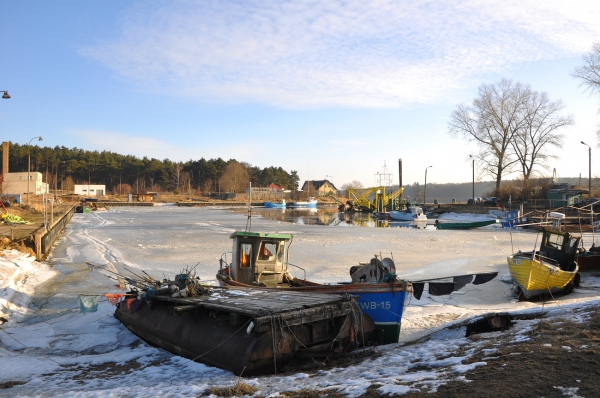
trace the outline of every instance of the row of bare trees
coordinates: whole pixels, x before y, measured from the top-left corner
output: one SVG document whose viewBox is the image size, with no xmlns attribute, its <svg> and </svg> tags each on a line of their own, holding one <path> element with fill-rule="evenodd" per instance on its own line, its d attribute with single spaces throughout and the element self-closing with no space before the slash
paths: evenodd
<svg viewBox="0 0 600 398">
<path fill-rule="evenodd" d="M 551 101 L 546 92 L 537 92 L 527 85 L 507 79 L 503 79 L 496 84 L 483 84 L 479 87 L 478 95 L 470 105 L 460 104 L 452 114 L 449 123 L 449 132 L 453 137 L 460 136 L 466 140 L 477 144 L 479 151 L 476 157 L 484 174 L 492 176 L 496 182 L 496 191 L 499 191 L 503 176 L 518 169 L 522 175 L 524 190 L 535 171 L 548 167 L 548 160 L 555 157 L 552 153 L 553 149 L 562 147 L 563 135 L 559 132 L 563 128 L 574 124 L 573 116 L 561 114 L 565 106 L 561 100 Z"/>
<path fill-rule="evenodd" d="M 562 147 L 564 137 L 561 133 L 563 128 L 574 124 L 574 116 L 562 114 L 565 106 L 561 100 L 551 100 L 547 93 L 533 90 L 529 85 L 507 79 L 503 79 L 494 84 L 483 84 L 479 87 L 477 96 L 472 103 L 459 105 L 451 115 L 448 125 L 448 133 L 454 137 L 459 136 L 468 141 L 476 143 L 479 150 L 476 156 L 483 174 L 492 176 L 496 183 L 495 189 L 498 194 L 504 176 L 518 170 L 523 181 L 523 190 L 527 192 L 530 179 L 538 172 L 549 168 L 548 160 L 557 157 L 554 151 Z M 600 94 L 600 42 L 594 44 L 591 51 L 583 56 L 583 66 L 576 68 L 571 75 L 581 81 L 581 85 L 592 94 Z M 596 135 L 600 143 L 600 125 Z"/>
</svg>

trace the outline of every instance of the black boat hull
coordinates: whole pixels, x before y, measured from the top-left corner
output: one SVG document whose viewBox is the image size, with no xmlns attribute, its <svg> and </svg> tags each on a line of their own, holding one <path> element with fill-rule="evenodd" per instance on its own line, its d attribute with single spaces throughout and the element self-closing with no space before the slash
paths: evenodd
<svg viewBox="0 0 600 398">
<path fill-rule="evenodd" d="M 353 349 L 364 343 L 374 330 L 375 326 L 371 318 L 359 311 L 344 315 L 289 326 L 273 315 L 272 327 L 268 330 L 256 331 L 253 318 L 233 312 L 216 311 L 200 307 L 189 308 L 184 311 L 178 311 L 177 305 L 168 301 L 153 300 L 150 305 L 144 300 L 136 300 L 128 305 L 126 301 L 119 302 L 115 312 L 115 317 L 132 332 L 150 344 L 195 361 L 231 371 L 237 375 L 250 376 L 275 373 L 296 357 L 322 356 Z"/>
</svg>

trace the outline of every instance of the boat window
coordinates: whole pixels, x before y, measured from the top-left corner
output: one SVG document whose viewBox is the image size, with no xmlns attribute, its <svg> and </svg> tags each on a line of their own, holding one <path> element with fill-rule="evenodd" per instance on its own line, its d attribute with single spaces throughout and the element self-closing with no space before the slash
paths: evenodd
<svg viewBox="0 0 600 398">
<path fill-rule="evenodd" d="M 569 253 L 574 253 L 576 249 L 579 245 L 579 239 L 570 239 L 567 251 Z"/>
<path fill-rule="evenodd" d="M 277 254 L 277 261 L 281 263 L 282 262 L 283 262 L 284 251 L 285 247 L 285 243 L 284 242 L 280 242 L 279 247 Z"/>
<path fill-rule="evenodd" d="M 258 260 L 263 261 L 273 261 L 275 260 L 275 256 L 277 253 L 277 243 L 275 242 L 261 242 L 259 253 Z"/>
<path fill-rule="evenodd" d="M 239 260 L 240 266 L 244 268 L 251 267 L 252 259 L 252 244 L 250 243 L 242 243 L 240 246 L 240 256 Z"/>
<path fill-rule="evenodd" d="M 546 241 L 545 246 L 559 250 L 562 249 L 563 241 L 564 238 L 563 235 L 555 234 L 549 234 L 547 237 Z"/>
</svg>

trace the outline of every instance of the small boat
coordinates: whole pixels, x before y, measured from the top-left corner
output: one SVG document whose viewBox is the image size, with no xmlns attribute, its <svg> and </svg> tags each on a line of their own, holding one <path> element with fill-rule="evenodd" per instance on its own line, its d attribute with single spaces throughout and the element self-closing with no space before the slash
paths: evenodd
<svg viewBox="0 0 600 398">
<path fill-rule="evenodd" d="M 272 208 L 285 209 L 286 207 L 286 201 L 282 199 L 283 200 L 274 201 L 276 202 L 266 201 L 264 203 L 264 207 L 267 208 Z"/>
<path fill-rule="evenodd" d="M 423 212 L 422 208 L 417 206 L 410 206 L 407 210 L 403 211 L 389 211 L 388 213 L 392 220 L 401 221 L 422 221 L 427 220 L 426 216 Z"/>
<path fill-rule="evenodd" d="M 497 218 L 506 218 L 507 212 L 503 210 L 495 209 L 491 210 L 489 210 L 489 214 Z"/>
<path fill-rule="evenodd" d="M 395 264 L 391 258 L 380 258 L 376 257 L 365 263 L 360 263 L 350 268 L 351 282 L 343 282 L 332 284 L 321 284 L 306 280 L 306 270 L 289 262 L 289 248 L 294 237 L 290 234 L 279 234 L 236 231 L 229 236 L 233 242 L 233 251 L 222 254 L 216 278 L 221 286 L 240 287 L 252 287 L 260 289 L 271 289 L 279 291 L 295 291 L 309 293 L 321 293 L 354 296 L 361 311 L 373 320 L 377 329 L 382 331 L 381 343 L 385 344 L 398 342 L 402 316 L 408 294 L 412 292 L 412 283 L 397 278 Z M 420 288 L 419 299 L 425 282 L 429 282 L 429 293 L 433 295 L 446 295 L 463 287 L 466 283 L 443 282 L 437 281 L 417 281 Z M 290 265 L 304 272 L 304 279 L 293 277 L 288 271 Z M 490 281 L 498 273 L 484 273 L 478 277 L 477 282 L 488 276 Z M 228 261 L 228 254 L 231 254 L 231 262 Z M 472 280 L 474 275 L 468 275 Z"/>
<path fill-rule="evenodd" d="M 469 221 L 461 222 L 444 222 L 437 219 L 435 223 L 436 229 L 446 229 L 461 230 L 477 228 L 486 226 L 491 225 L 497 223 L 497 219 L 491 219 L 493 220 L 488 220 L 468 222 Z"/>
<path fill-rule="evenodd" d="M 75 207 L 75 213 L 91 213 L 92 211 L 92 210 L 91 206 L 87 205 L 79 205 Z"/>
<path fill-rule="evenodd" d="M 543 229 L 542 238 L 539 250 L 530 252 L 518 252 L 507 258 L 510 274 L 517 291 L 519 299 L 526 299 L 547 294 L 563 293 L 568 294 L 572 292 L 573 288 L 579 286 L 578 264 L 576 260 L 581 237 L 555 229 Z M 549 213 L 552 215 L 557 213 Z"/>
<path fill-rule="evenodd" d="M 127 292 L 124 300 L 118 302 L 114 315 L 125 327 L 148 343 L 192 360 L 231 371 L 237 375 L 248 376 L 276 373 L 294 358 L 314 358 L 330 356 L 349 351 L 367 344 L 368 339 L 376 330 L 373 320 L 361 312 L 353 298 L 349 296 L 241 288 L 225 289 L 202 285 L 188 272 L 176 275 L 174 281 L 166 280 L 158 281 L 151 278 L 133 282 L 129 279 L 127 284 L 138 286 Z"/>
<path fill-rule="evenodd" d="M 309 197 L 307 201 L 297 201 L 291 202 L 290 201 L 289 206 L 293 208 L 316 208 L 317 206 L 318 201 L 314 198 L 313 197 Z"/>
<path fill-rule="evenodd" d="M 576 259 L 577 263 L 579 266 L 579 272 L 600 271 L 600 248 L 593 247 L 588 250 L 584 250 L 580 249 Z"/>
<path fill-rule="evenodd" d="M 388 212 L 372 212 L 374 218 L 381 220 L 390 220 L 392 219 L 389 214 Z"/>
</svg>

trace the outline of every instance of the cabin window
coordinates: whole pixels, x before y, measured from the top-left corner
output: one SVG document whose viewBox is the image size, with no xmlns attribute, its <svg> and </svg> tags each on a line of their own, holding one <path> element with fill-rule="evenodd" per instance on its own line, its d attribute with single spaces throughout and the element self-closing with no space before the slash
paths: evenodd
<svg viewBox="0 0 600 398">
<path fill-rule="evenodd" d="M 571 254 L 575 252 L 576 249 L 579 245 L 579 239 L 570 239 L 569 242 L 567 252 Z"/>
<path fill-rule="evenodd" d="M 547 238 L 545 246 L 556 249 L 562 249 L 563 241 L 564 237 L 562 235 L 556 234 L 549 234 Z"/>
<path fill-rule="evenodd" d="M 274 261 L 278 251 L 277 249 L 278 249 L 277 243 L 273 242 L 261 242 L 259 253 L 258 260 L 263 261 Z"/>
<path fill-rule="evenodd" d="M 242 243 L 240 246 L 240 252 L 239 263 L 240 267 L 245 268 L 251 267 L 252 259 L 252 244 L 250 243 Z"/>
</svg>

